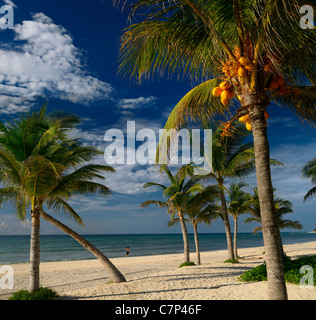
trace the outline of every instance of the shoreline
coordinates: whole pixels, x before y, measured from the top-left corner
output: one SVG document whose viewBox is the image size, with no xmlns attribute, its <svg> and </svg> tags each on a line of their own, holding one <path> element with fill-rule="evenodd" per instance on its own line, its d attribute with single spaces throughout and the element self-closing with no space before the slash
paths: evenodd
<svg viewBox="0 0 316 320">
<path fill-rule="evenodd" d="M 86 254 L 88 253 L 91 257 L 86 257 L 80 258 L 76 257 L 72 257 L 68 259 L 60 258 L 62 259 L 48 259 L 48 258 L 41 260 L 41 263 L 52 262 L 82 261 L 87 260 L 92 260 L 97 259 L 80 245 L 75 244 L 79 246 L 80 250 Z M 163 253 L 151 254 L 150 255 L 144 254 L 134 255 L 135 251 L 130 252 L 130 257 L 135 257 L 156 256 L 174 254 L 182 254 L 183 247 L 181 250 L 176 252 Z M 29 261 L 29 247 L 26 254 L 28 256 L 26 260 L 22 261 L 18 261 L 10 262 L 6 261 L 2 262 L 0 260 L 0 265 L 12 265 L 28 263 Z M 312 237 L 310 239 L 306 239 L 295 242 L 296 239 L 290 239 L 291 243 L 290 241 L 288 244 L 302 244 L 314 241 L 316 241 L 316 238 Z M 251 247 L 247 245 L 240 243 L 240 249 L 248 249 L 252 248 L 263 247 L 263 242 L 261 243 L 254 244 Z M 216 246 L 210 250 L 206 250 L 202 247 L 203 252 L 212 252 L 221 250 L 225 250 L 226 245 L 226 241 L 224 238 L 225 244 L 216 250 Z M 316 232 L 282 232 L 286 235 L 293 234 L 315 234 Z M 63 237 L 73 241 L 68 235 L 65 234 L 61 235 L 40 235 L 46 237 Z M 116 256 L 112 257 L 105 254 L 110 260 L 115 259 L 122 257 L 125 257 L 125 246 L 124 249 L 122 247 L 123 254 Z M 130 235 L 122 235 L 125 236 L 140 236 L 147 235 L 151 236 L 152 234 L 132 234 Z M 195 244 L 190 242 L 192 249 L 192 254 L 195 255 Z M 110 234 L 108 235 L 87 235 L 90 236 L 114 236 Z M 253 233 L 245 232 L 243 233 L 238 233 L 241 235 L 243 234 L 250 235 Z M 44 248 L 41 248 L 44 255 L 48 255 Z M 171 234 L 181 237 L 180 241 L 182 241 L 182 234 Z M 0 237 L 21 237 L 13 235 L 11 236 L 0 236 Z M 214 234 L 226 236 L 225 233 L 216 233 Z M 289 239 L 284 239 L 284 245 L 288 245 L 286 240 L 290 240 Z M 199 235 L 209 235 L 209 233 L 202 233 Z M 162 234 L 153 234 L 155 235 L 164 235 Z M 239 242 L 243 241 L 242 237 Z M 193 238 L 194 235 L 190 233 Z M 116 236 L 122 236 L 121 234 Z M 190 239 L 193 241 L 195 239 Z"/>
<path fill-rule="evenodd" d="M 238 275 L 264 262 L 264 247 L 240 248 L 237 252 L 242 258 L 238 264 L 223 263 L 227 258 L 227 250 L 201 252 L 201 265 L 192 266 L 183 268 L 178 268 L 183 261 L 183 254 L 170 254 L 133 257 L 133 256 L 109 259 L 121 271 L 128 282 L 115 284 L 111 283 L 106 271 L 97 259 L 47 262 L 40 263 L 41 286 L 55 289 L 63 300 L 180 300 L 210 300 L 214 299 L 227 300 L 257 299 L 262 300 L 267 299 L 267 282 L 246 283 L 238 281 Z M 6 300 L 13 292 L 28 288 L 29 263 L 12 264 L 14 271 L 14 290 L 0 289 L 0 300 Z M 293 258 L 305 255 L 316 255 L 316 241 L 312 242 L 284 245 L 284 250 L 286 254 Z M 290 299 L 316 300 L 316 289 L 302 289 L 297 285 L 287 284 Z M 195 253 L 190 254 L 191 261 L 196 261 Z"/>
</svg>

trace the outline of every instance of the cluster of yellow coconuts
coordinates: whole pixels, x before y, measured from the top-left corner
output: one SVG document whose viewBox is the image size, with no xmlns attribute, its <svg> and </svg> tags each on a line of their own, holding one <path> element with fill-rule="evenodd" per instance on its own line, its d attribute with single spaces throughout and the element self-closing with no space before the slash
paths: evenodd
<svg viewBox="0 0 316 320">
<path fill-rule="evenodd" d="M 246 125 L 247 130 L 251 131 L 252 129 L 251 123 L 249 118 L 249 114 L 247 114 L 243 116 L 238 119 L 241 122 L 245 123 Z M 264 115 L 266 122 L 267 125 L 267 119 L 269 118 L 269 114 L 265 109 L 264 114 Z"/>
<path fill-rule="evenodd" d="M 224 65 L 223 71 L 226 76 L 230 76 L 238 74 L 239 78 L 241 84 L 243 84 L 248 71 L 249 72 L 253 70 L 253 65 L 247 57 L 240 57 L 235 63 L 230 62 L 225 64 Z M 227 81 L 223 81 L 213 89 L 212 93 L 214 97 L 220 97 L 221 102 L 226 106 L 228 105 L 230 100 L 234 97 L 234 87 Z M 269 85 L 269 89 L 272 90 L 283 89 L 285 80 L 281 77 L 276 77 L 271 80 Z M 249 113 L 239 118 L 239 121 L 245 123 L 247 130 L 251 131 L 252 129 L 249 117 Z M 231 125 L 224 126 L 223 135 L 228 135 Z M 269 114 L 267 111 L 263 111 L 267 126 L 267 119 L 269 118 Z"/>
<path fill-rule="evenodd" d="M 241 58 L 237 61 L 240 63 L 240 67 L 238 69 L 238 74 L 240 77 L 244 77 L 247 73 L 247 71 L 251 71 L 253 70 L 253 66 L 251 62 L 250 62 L 248 58 L 244 57 L 239 57 Z"/>
<path fill-rule="evenodd" d="M 222 81 L 219 86 L 215 87 L 212 92 L 213 96 L 216 97 L 220 97 L 222 104 L 227 105 L 228 105 L 229 101 L 234 97 L 234 87 L 227 81 Z M 240 57 L 237 63 L 233 66 L 227 67 L 229 66 L 225 66 L 225 70 L 230 68 L 236 70 L 232 73 L 238 73 L 242 83 L 242 78 L 246 77 L 247 71 L 253 70 L 253 66 L 247 57 Z"/>
<path fill-rule="evenodd" d="M 219 86 L 215 87 L 212 92 L 213 96 L 216 97 L 220 97 L 222 104 L 226 105 L 224 106 L 228 105 L 229 101 L 234 97 L 234 90 L 232 85 L 227 81 L 222 81 Z"/>
</svg>

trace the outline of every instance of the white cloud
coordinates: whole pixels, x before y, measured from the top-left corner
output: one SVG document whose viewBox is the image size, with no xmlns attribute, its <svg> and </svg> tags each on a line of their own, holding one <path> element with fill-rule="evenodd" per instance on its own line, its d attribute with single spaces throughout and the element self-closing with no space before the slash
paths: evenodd
<svg viewBox="0 0 316 320">
<path fill-rule="evenodd" d="M 151 97 L 143 97 L 128 99 L 120 99 L 118 103 L 118 108 L 120 109 L 127 110 L 125 109 L 134 110 L 139 109 L 147 106 L 156 102 L 157 98 L 153 96 L 149 96 Z"/>
<path fill-rule="evenodd" d="M 53 23 L 52 19 L 41 13 L 37 13 L 32 15 L 32 20 L 26 20 L 14 26 L 15 38 L 10 47 L 7 46 L 0 49 L 0 87 L 2 94 L 0 112 L 5 113 L 13 113 L 26 110 L 36 97 L 42 97 L 46 99 L 50 97 L 57 98 L 77 103 L 88 104 L 96 100 L 103 99 L 109 99 L 113 89 L 111 85 L 94 77 L 87 72 L 82 62 L 82 52 L 74 46 L 73 41 L 71 37 L 64 28 Z"/>
<path fill-rule="evenodd" d="M 17 8 L 17 6 L 12 2 L 14 1 L 8 0 L 3 0 L 3 2 L 7 5 L 9 5 L 15 8 Z"/>
</svg>

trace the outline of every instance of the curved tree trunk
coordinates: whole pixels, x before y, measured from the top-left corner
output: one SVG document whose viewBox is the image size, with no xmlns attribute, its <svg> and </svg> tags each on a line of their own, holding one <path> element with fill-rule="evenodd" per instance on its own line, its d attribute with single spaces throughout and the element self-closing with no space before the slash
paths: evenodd
<svg viewBox="0 0 316 320">
<path fill-rule="evenodd" d="M 200 255 L 199 242 L 197 229 L 197 225 L 193 225 L 194 231 L 195 244 L 196 248 L 197 260 L 197 264 L 200 265 L 201 263 L 200 259 Z"/>
<path fill-rule="evenodd" d="M 51 223 L 61 230 L 66 233 L 78 242 L 85 248 L 98 258 L 103 265 L 107 271 L 111 280 L 115 283 L 126 282 L 125 277 L 121 273 L 103 253 L 95 247 L 89 242 L 77 233 L 59 221 L 49 215 L 42 210 L 41 210 L 40 214 L 43 219 Z"/>
<path fill-rule="evenodd" d="M 184 245 L 184 262 L 188 262 L 190 261 L 189 252 L 189 242 L 188 237 L 187 230 L 184 218 L 182 212 L 179 212 L 179 218 L 181 226 L 182 233 Z"/>
<path fill-rule="evenodd" d="M 287 300 L 287 293 L 284 275 L 282 256 L 282 245 L 280 233 L 276 219 L 270 168 L 270 157 L 269 146 L 263 108 L 260 106 L 252 106 L 250 112 L 250 118 L 253 132 L 254 146 L 256 169 L 261 218 L 262 228 L 264 243 L 266 259 L 268 283 L 268 293 L 269 299 L 278 300 Z"/>
<path fill-rule="evenodd" d="M 234 258 L 233 244 L 230 226 L 227 209 L 225 196 L 224 193 L 223 187 L 223 183 L 222 181 L 218 181 L 218 182 L 220 189 L 220 198 L 221 202 L 222 212 L 225 228 L 227 242 L 228 254 L 228 259 L 229 259 L 233 260 Z"/>
<path fill-rule="evenodd" d="M 238 224 L 238 217 L 235 217 L 234 220 L 235 223 L 234 228 L 234 254 L 236 260 L 238 256 L 237 249 L 237 240 Z"/>
<path fill-rule="evenodd" d="M 29 291 L 32 292 L 39 289 L 40 285 L 40 275 L 39 271 L 40 263 L 40 216 L 39 212 L 34 211 L 31 211 L 32 225 L 31 230 L 30 253 L 30 270 L 29 287 Z"/>
</svg>

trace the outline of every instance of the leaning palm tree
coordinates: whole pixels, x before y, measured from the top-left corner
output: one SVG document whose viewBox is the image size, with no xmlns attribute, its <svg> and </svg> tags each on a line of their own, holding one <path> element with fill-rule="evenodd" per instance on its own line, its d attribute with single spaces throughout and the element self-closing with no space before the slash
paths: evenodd
<svg viewBox="0 0 316 320">
<path fill-rule="evenodd" d="M 179 218 L 183 238 L 184 248 L 184 262 L 189 262 L 190 258 L 189 243 L 187 230 L 184 215 L 184 209 L 192 194 L 201 190 L 202 190 L 203 186 L 199 183 L 197 183 L 197 177 L 191 177 L 190 179 L 186 179 L 192 172 L 192 168 L 189 164 L 180 168 L 174 176 L 166 165 L 163 169 L 167 175 L 170 181 L 171 185 L 167 186 L 153 182 L 149 182 L 144 185 L 144 188 L 146 188 L 154 186 L 158 186 L 163 192 L 163 196 L 168 200 L 164 201 L 149 200 L 142 203 L 140 207 L 147 207 L 150 205 L 155 205 L 161 208 L 168 208 L 168 214 L 174 216 L 176 213 Z"/>
<path fill-rule="evenodd" d="M 312 184 L 316 185 L 316 158 L 306 163 L 302 169 L 302 174 L 304 178 L 307 178 L 311 179 Z M 316 195 L 316 186 L 315 186 L 311 188 L 304 197 L 304 201 L 305 201 Z"/>
<path fill-rule="evenodd" d="M 240 182 L 237 184 L 231 183 L 228 190 L 228 194 L 229 198 L 228 203 L 228 207 L 227 209 L 229 213 L 233 216 L 234 222 L 234 251 L 235 259 L 239 258 L 238 257 L 237 248 L 238 221 L 239 215 L 250 212 L 249 201 L 251 199 L 251 195 L 248 193 L 242 190 L 243 187 L 248 186 L 248 185 L 242 182 Z"/>
<path fill-rule="evenodd" d="M 201 265 L 200 250 L 198 232 L 198 226 L 200 223 L 204 223 L 209 226 L 216 218 L 222 217 L 220 207 L 216 204 L 219 193 L 218 186 L 212 185 L 206 187 L 199 191 L 194 194 L 190 195 L 184 209 L 185 213 L 186 221 L 192 224 L 194 232 L 195 245 L 196 249 L 197 259 L 197 264 Z M 173 215 L 171 219 L 168 223 L 169 228 L 170 227 L 181 221 Z"/>
<path fill-rule="evenodd" d="M 293 221 L 288 219 L 283 218 L 284 215 L 293 212 L 293 207 L 292 203 L 288 200 L 283 199 L 278 197 L 274 194 L 274 199 L 276 216 L 277 222 L 279 229 L 283 229 L 287 228 L 300 230 L 303 226 L 297 220 Z M 247 218 L 244 222 L 245 223 L 258 222 L 256 223 L 262 224 L 260 208 L 260 204 L 258 194 L 258 189 L 254 187 L 254 194 L 251 199 L 247 203 L 249 206 L 249 212 L 251 213 L 252 217 Z M 259 231 L 262 231 L 262 226 L 258 226 L 253 229 L 253 234 L 255 234 Z M 276 191 L 276 189 L 273 190 Z"/>
<path fill-rule="evenodd" d="M 139 82 L 154 75 L 162 76 L 167 72 L 190 78 L 200 84 L 194 88 L 176 105 L 167 122 L 167 127 L 180 128 L 188 125 L 193 121 L 200 124 L 203 120 L 218 117 L 226 117 L 225 133 L 228 133 L 238 119 L 246 123 L 253 135 L 259 198 L 261 203 L 261 211 L 267 269 L 269 299 L 287 299 L 280 241 L 280 234 L 274 212 L 273 189 L 271 180 L 269 146 L 266 121 L 269 116 L 267 110 L 270 103 L 274 101 L 287 107 L 303 121 L 314 125 L 316 118 L 314 103 L 316 95 L 315 77 L 316 36 L 312 22 L 303 30 L 300 26 L 302 18 L 300 14 L 300 6 L 307 5 L 313 6 L 314 0 L 293 0 L 289 1 L 267 0 L 207 0 L 138 0 L 132 2 L 129 8 L 131 17 L 136 17 L 139 21 L 127 27 L 122 38 L 120 71 L 123 76 L 131 75 Z"/>
<path fill-rule="evenodd" d="M 67 130 L 79 121 L 76 117 L 56 115 L 52 117 L 46 117 L 46 108 L 42 108 L 40 111 L 28 114 L 15 121 L 4 123 L 0 122 L 0 144 L 1 182 L 3 186 L 0 190 L 0 203 L 7 201 L 13 203 L 19 217 L 24 220 L 27 210 L 30 206 L 32 222 L 30 254 L 30 292 L 39 288 L 39 265 L 40 261 L 39 248 L 40 217 L 50 221 L 65 231 L 99 258 L 110 274 L 112 281 L 117 282 L 125 281 L 124 277 L 106 257 L 91 244 L 72 230 L 44 212 L 44 205 L 55 212 L 62 212 L 68 215 L 80 224 L 84 225 L 80 217 L 66 200 L 78 194 L 98 193 L 104 196 L 110 193 L 109 188 L 92 180 L 97 179 L 104 179 L 103 172 L 114 172 L 113 168 L 105 166 L 92 164 L 80 166 L 83 162 L 92 160 L 95 156 L 101 153 L 94 148 L 82 146 L 78 140 L 70 140 L 67 136 Z"/>
</svg>

